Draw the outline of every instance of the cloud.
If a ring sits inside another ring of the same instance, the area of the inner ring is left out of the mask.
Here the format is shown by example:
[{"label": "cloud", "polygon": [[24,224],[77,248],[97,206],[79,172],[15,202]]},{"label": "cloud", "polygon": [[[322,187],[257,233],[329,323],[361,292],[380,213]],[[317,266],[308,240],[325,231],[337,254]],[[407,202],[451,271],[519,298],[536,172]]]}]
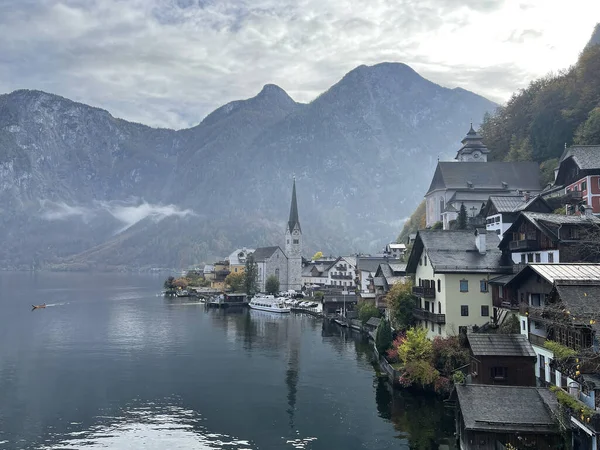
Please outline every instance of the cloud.
[{"label": "cloud", "polygon": [[573,0],[567,9],[561,0],[523,3],[515,0],[274,0],[3,0],[0,4],[0,93],[20,88],[40,89],[107,109],[115,116],[156,126],[180,128],[196,124],[211,111],[229,101],[254,96],[266,82],[278,84],[299,101],[310,101],[358,65],[392,61],[429,66],[432,81],[452,87],[456,86],[456,71],[464,67],[475,77],[478,69],[513,65],[526,79],[511,85],[511,77],[496,77],[502,84],[490,89],[474,78],[464,77],[462,87],[492,97],[502,92],[503,99],[532,78],[571,65],[585,44],[600,10],[598,0]]},{"label": "cloud", "polygon": [[72,218],[81,218],[84,222],[88,222],[99,216],[102,212],[106,212],[124,225],[119,228],[118,232],[124,231],[139,222],[145,219],[150,219],[156,222],[160,221],[168,217],[179,217],[196,216],[197,214],[191,209],[181,209],[175,205],[171,204],[166,205],[158,204],[153,204],[135,199],[131,199],[127,201],[118,201],[104,202],[96,201],[93,206],[88,207],[84,206],[72,206],[62,202],[54,202],[47,200],[40,201],[40,205],[41,211],[40,215],[44,220],[53,221],[64,220]]}]

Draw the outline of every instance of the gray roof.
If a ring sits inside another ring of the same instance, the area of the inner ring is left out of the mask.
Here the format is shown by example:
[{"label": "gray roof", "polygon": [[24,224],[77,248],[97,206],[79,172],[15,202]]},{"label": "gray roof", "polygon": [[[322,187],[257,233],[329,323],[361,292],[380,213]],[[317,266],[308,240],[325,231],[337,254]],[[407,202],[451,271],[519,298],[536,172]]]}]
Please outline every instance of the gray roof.
[{"label": "gray roof", "polygon": [[600,284],[557,284],[555,287],[565,308],[569,311],[570,316],[578,323],[586,323],[592,318],[596,319],[600,314]]},{"label": "gray roof", "polygon": [[479,430],[489,432],[506,432],[513,431],[537,433],[559,433],[558,427],[551,412],[557,408],[556,398],[548,389],[531,387],[490,385],[471,384],[467,385],[457,385],[456,390],[466,430]]},{"label": "gray roof", "polygon": [[407,273],[415,273],[423,248],[425,248],[431,264],[436,273],[501,273],[512,271],[512,264],[507,258],[503,258],[502,253],[498,248],[499,241],[496,234],[487,234],[486,243],[486,254],[480,254],[475,245],[475,236],[473,230],[420,230],[407,264]]},{"label": "gray roof", "polygon": [[400,272],[405,273],[406,271],[406,264],[396,263],[390,263],[389,266],[393,272]]},{"label": "gray roof", "polygon": [[529,264],[528,266],[539,275],[551,283],[561,280],[584,281],[596,281],[600,282],[600,264],[572,263],[561,263],[559,264]]},{"label": "gray roof", "polygon": [[381,320],[380,318],[372,317],[366,322],[366,324],[371,326],[378,327],[381,322]]},{"label": "gray roof", "polygon": [[392,264],[396,264],[400,263],[400,259],[395,259],[383,257],[357,257],[357,266],[360,271],[365,271],[372,272],[374,275],[380,264],[385,263]]},{"label": "gray roof", "polygon": [[460,202],[465,201],[476,201],[484,203],[490,198],[489,192],[485,191],[470,190],[468,191],[459,191],[455,192],[448,202],[455,205]]},{"label": "gray roof", "polygon": [[538,163],[531,162],[438,162],[437,167],[427,194],[437,189],[462,189],[467,188],[467,181],[472,183],[474,191],[481,189],[502,191],[504,187],[503,183],[507,184],[510,190],[518,189],[532,191],[541,191]]},{"label": "gray roof", "polygon": [[568,158],[572,158],[579,168],[583,170],[600,169],[600,145],[579,145],[567,148],[561,157],[560,163]]},{"label": "gray roof", "polygon": [[385,281],[384,277],[374,277],[373,282],[375,287],[376,286],[381,287],[385,287]]},{"label": "gray roof", "polygon": [[254,260],[257,262],[261,262],[265,261],[271,257],[280,247],[276,246],[271,246],[273,247],[266,247],[258,248],[254,251],[253,256]]},{"label": "gray roof", "polygon": [[508,275],[504,275],[493,278],[489,280],[489,284],[505,285],[509,282],[514,278],[516,274],[510,274]]},{"label": "gray roof", "polygon": [[600,219],[595,216],[571,215],[531,212],[524,211],[521,214],[527,218],[533,223],[540,222],[545,222],[556,225],[567,224],[600,224]]},{"label": "gray roof", "polygon": [[507,356],[530,357],[535,358],[536,354],[533,349],[526,336],[521,334],[497,334],[475,333],[469,333],[467,336],[471,350],[475,356]]}]

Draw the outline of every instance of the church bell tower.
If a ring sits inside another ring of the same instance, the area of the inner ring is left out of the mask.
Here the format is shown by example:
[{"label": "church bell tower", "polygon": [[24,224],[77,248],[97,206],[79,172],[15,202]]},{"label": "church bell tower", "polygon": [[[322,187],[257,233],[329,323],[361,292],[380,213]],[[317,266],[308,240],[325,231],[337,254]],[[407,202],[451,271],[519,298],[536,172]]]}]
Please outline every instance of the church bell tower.
[{"label": "church bell tower", "polygon": [[286,241],[285,246],[285,252],[288,259],[288,284],[287,289],[293,289],[300,292],[302,285],[302,233],[299,220],[297,202],[295,178],[294,179],[289,218],[286,228],[285,237]]}]

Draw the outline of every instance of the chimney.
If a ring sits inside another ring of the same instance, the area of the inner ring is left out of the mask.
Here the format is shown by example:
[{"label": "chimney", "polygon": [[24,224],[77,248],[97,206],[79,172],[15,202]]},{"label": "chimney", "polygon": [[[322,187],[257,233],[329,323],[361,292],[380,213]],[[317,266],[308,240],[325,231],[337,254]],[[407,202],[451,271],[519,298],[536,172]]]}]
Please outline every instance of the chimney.
[{"label": "chimney", "polygon": [[524,202],[528,202],[530,199],[530,193],[529,191],[525,191],[523,194],[523,196]]},{"label": "chimney", "polygon": [[594,216],[593,215],[593,210],[592,206],[588,205],[585,205],[584,208],[584,215],[588,217]]},{"label": "chimney", "polygon": [[475,233],[476,238],[475,242],[477,249],[481,255],[486,254],[486,228],[482,228],[478,227],[480,228],[476,228]]}]

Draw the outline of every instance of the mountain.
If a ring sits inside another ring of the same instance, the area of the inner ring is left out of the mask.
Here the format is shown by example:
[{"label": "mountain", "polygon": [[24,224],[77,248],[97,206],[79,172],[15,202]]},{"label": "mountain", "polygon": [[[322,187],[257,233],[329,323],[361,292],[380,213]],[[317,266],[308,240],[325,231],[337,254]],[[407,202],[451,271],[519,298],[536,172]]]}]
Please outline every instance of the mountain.
[{"label": "mountain", "polygon": [[239,246],[281,245],[289,206],[292,176],[296,176],[300,214],[307,256],[317,250],[334,253],[377,250],[396,236],[400,223],[420,201],[438,157],[452,156],[472,119],[479,119],[497,105],[462,88],[448,89],[426,80],[405,64],[394,63],[357,67],[309,104],[297,103],[276,85],[266,85],[254,98],[231,102],[214,111],[195,127],[183,130],[156,129],[114,118],[106,111],[42,92],[23,90],[0,96],[0,225],[5,232],[0,235],[0,268],[51,267],[69,269],[114,269],[155,266],[183,267],[225,254]]},{"label": "mountain", "polygon": [[596,24],[595,28],[589,41],[585,48],[586,49],[587,49],[595,45],[600,45],[600,23]]}]

